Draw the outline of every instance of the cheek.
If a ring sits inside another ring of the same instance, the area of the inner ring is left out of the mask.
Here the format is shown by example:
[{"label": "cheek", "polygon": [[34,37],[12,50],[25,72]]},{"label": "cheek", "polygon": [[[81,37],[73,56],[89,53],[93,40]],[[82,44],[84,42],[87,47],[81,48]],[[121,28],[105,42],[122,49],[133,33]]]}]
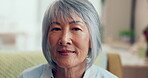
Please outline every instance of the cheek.
[{"label": "cheek", "polygon": [[76,38],[78,44],[82,47],[89,48],[89,43],[90,39],[88,34],[82,34],[82,35]]},{"label": "cheek", "polygon": [[58,41],[58,40],[57,36],[51,35],[49,35],[48,38],[49,43],[50,47],[50,52],[53,59],[56,55],[55,53],[56,49],[56,45]]},{"label": "cheek", "polygon": [[82,35],[80,36],[75,38],[76,42],[75,40],[75,45],[78,49],[79,51],[80,49],[81,55],[85,55],[85,57],[88,53],[89,46],[89,42],[90,38],[89,40],[89,35],[85,34],[87,35]]},{"label": "cheek", "polygon": [[58,36],[50,35],[49,33],[48,38],[48,39],[50,47],[51,48],[55,47],[56,43],[57,45],[58,40]]},{"label": "cheek", "polygon": [[48,35],[48,39],[50,47],[50,52],[52,57],[53,55],[53,57],[57,55],[55,53],[57,52],[55,52],[57,47],[56,47],[58,40],[58,36],[50,35]]}]

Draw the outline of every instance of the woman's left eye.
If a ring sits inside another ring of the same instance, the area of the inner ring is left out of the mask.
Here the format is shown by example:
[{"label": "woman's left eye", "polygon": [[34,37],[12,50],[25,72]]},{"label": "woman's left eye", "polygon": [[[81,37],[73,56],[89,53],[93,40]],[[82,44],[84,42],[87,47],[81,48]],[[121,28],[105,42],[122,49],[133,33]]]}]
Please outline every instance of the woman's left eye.
[{"label": "woman's left eye", "polygon": [[72,28],[72,30],[77,31],[82,30],[79,28]]}]

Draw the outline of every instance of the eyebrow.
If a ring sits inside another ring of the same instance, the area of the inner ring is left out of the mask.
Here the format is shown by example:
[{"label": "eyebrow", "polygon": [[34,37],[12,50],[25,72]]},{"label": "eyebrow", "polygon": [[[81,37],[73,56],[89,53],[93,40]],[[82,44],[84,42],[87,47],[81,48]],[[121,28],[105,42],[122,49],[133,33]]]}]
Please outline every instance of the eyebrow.
[{"label": "eyebrow", "polygon": [[[80,23],[84,24],[82,23],[84,22],[78,21],[73,21],[69,22],[69,24]],[[61,25],[61,23],[54,21],[56,22],[51,22],[50,26],[51,25],[54,24]]]},{"label": "eyebrow", "polygon": [[62,25],[58,22],[51,22],[50,26],[51,25],[53,24]]},{"label": "eyebrow", "polygon": [[78,23],[82,23],[83,25],[83,22],[79,21],[73,21],[69,22],[69,24]]}]

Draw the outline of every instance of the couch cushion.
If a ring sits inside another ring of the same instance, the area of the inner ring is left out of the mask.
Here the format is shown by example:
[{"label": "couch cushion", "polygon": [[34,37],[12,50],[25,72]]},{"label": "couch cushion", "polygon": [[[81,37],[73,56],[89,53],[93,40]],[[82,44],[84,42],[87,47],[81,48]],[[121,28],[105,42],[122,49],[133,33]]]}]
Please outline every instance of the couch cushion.
[{"label": "couch cushion", "polygon": [[40,64],[46,63],[46,61],[42,53],[43,52],[0,52],[0,78],[17,78],[22,71],[30,67]]}]

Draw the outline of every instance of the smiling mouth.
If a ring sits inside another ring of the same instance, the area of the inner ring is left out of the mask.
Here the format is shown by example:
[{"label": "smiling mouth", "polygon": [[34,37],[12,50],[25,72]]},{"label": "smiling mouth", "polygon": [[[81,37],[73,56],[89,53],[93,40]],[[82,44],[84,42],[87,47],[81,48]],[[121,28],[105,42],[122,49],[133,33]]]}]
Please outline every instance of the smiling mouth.
[{"label": "smiling mouth", "polygon": [[56,51],[61,55],[66,55],[66,56],[70,54],[75,53],[75,51],[63,50],[59,51]]}]

